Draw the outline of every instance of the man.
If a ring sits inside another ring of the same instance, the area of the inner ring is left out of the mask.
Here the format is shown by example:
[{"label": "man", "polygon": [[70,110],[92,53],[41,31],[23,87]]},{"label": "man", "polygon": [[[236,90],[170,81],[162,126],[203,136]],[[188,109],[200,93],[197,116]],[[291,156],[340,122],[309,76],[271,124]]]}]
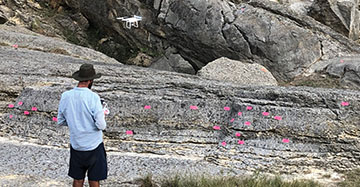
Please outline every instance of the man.
[{"label": "man", "polygon": [[100,78],[102,74],[96,74],[95,70],[91,64],[84,64],[80,66],[80,70],[73,73],[72,77],[79,81],[77,87],[63,93],[59,104],[58,115],[58,125],[66,125],[69,127],[70,135],[70,165],[68,175],[74,179],[73,184],[74,187],[83,186],[86,172],[87,174],[90,187],[97,187],[101,185],[98,181],[107,179],[107,166],[106,155],[103,142],[103,134],[102,132],[106,127],[105,117],[99,95],[90,90],[94,79]]}]

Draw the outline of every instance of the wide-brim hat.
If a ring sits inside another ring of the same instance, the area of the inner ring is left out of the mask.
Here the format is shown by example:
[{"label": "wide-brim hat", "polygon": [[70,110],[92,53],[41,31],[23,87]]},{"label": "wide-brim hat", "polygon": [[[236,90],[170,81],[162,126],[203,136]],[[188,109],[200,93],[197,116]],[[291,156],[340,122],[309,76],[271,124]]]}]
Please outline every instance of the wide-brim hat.
[{"label": "wide-brim hat", "polygon": [[84,81],[96,79],[101,77],[101,73],[96,74],[95,70],[92,64],[82,64],[80,67],[79,71],[76,71],[76,72],[72,74],[72,78],[79,81]]}]

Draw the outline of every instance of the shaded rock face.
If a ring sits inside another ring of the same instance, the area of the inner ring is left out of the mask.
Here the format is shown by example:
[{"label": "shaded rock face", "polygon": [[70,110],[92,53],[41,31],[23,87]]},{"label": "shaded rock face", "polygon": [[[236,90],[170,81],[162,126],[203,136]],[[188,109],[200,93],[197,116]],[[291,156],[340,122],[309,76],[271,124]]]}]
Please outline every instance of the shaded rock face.
[{"label": "shaded rock face", "polygon": [[[60,38],[77,45],[92,48],[114,58],[123,63],[131,57],[136,56],[137,48],[129,46],[128,42],[120,35],[118,35],[114,38],[108,36],[114,33],[103,27],[99,29],[95,23],[88,19],[81,13],[71,9],[65,2],[56,0],[47,1],[47,0],[30,1],[22,0],[18,0],[16,1],[5,1],[0,4],[0,24],[4,23],[5,25],[12,26],[17,26],[24,27],[34,32],[47,36]],[[72,6],[76,6],[76,2],[72,3],[68,1]]]},{"label": "shaded rock face", "polygon": [[[304,73],[308,67],[322,59],[328,59],[339,55],[359,52],[359,46],[340,34],[317,22],[305,15],[297,15],[276,3],[261,1],[252,1],[248,3],[235,4],[228,1],[217,1],[213,0],[207,1],[178,1],[172,0],[164,1],[156,0],[154,1],[131,1],[101,2],[93,3],[86,1],[78,1],[74,9],[79,10],[90,22],[96,23],[98,28],[105,28],[117,35],[126,38],[130,46],[147,46],[161,52],[170,46],[176,48],[181,56],[190,63],[197,71],[210,62],[223,56],[233,59],[253,63],[258,63],[268,68],[278,80],[288,81]],[[138,15],[143,17],[138,29],[126,29],[120,21],[116,20],[116,17]],[[68,3],[69,8],[74,6]]]},{"label": "shaded rock face", "polygon": [[[205,166],[212,175],[240,175],[245,172],[262,171],[295,174],[311,172],[311,169],[343,171],[360,166],[359,124],[360,96],[359,92],[328,89],[316,89],[301,87],[247,87],[204,79],[200,77],[176,73],[83,60],[73,57],[25,49],[16,49],[0,46],[0,72],[1,88],[0,92],[7,100],[6,102],[15,104],[15,108],[1,107],[0,135],[46,145],[68,147],[69,138],[67,128],[57,127],[52,119],[56,114],[61,93],[75,86],[77,82],[68,77],[84,63],[91,63],[95,65],[96,71],[102,73],[103,77],[95,82],[93,88],[108,103],[111,114],[106,117],[108,125],[105,135],[105,143],[108,151],[127,153],[132,157],[139,158],[154,156],[161,157],[161,159],[154,159],[143,166],[134,168],[138,171],[150,168],[159,168],[162,164],[167,165],[168,171],[161,170],[165,175],[173,171],[178,171],[177,163],[194,168],[194,160]],[[129,136],[124,133],[131,129],[135,135]],[[31,115],[24,115],[25,110],[29,110]],[[37,111],[30,111],[35,105]],[[147,104],[152,109],[144,109]],[[24,105],[17,105],[21,101]]]},{"label": "shaded rock face", "polygon": [[277,82],[270,72],[264,67],[258,64],[246,64],[239,61],[232,60],[227,58],[220,58],[210,63],[201,69],[197,74],[202,77],[212,79],[219,80],[227,82],[231,82],[235,84],[250,86],[258,86],[263,85],[261,86],[269,85],[276,86]]},{"label": "shaded rock face", "polygon": [[26,48],[32,50],[42,51],[51,53],[55,53],[70,56],[87,60],[100,61],[107,63],[120,63],[114,59],[94,50],[87,48],[68,43],[60,39],[43,36],[36,33],[30,31],[21,27],[16,27],[10,26],[0,25],[0,43],[4,46],[10,46],[17,45],[17,48]]},{"label": "shaded rock face", "polygon": [[191,65],[185,60],[178,54],[171,54],[168,56],[164,56],[154,62],[150,67],[151,68],[160,70],[176,72],[180,73],[195,74],[195,71]]},{"label": "shaded rock face", "polygon": [[343,34],[353,40],[358,40],[359,38],[360,27],[359,6],[359,0],[347,0],[343,1],[333,0],[315,0],[310,8],[309,15],[313,17],[317,20],[326,25],[327,25],[338,32]]},{"label": "shaded rock face", "polygon": [[[317,83],[324,82],[322,83],[329,82],[322,87],[330,87],[332,86],[337,88],[359,90],[360,88],[359,76],[360,74],[358,65],[359,59],[359,55],[350,55],[348,56],[344,56],[320,61],[316,64],[312,65],[309,69],[310,71],[308,74],[309,77],[317,76],[321,76],[323,80],[317,80]],[[307,81],[315,82],[316,80],[311,80],[311,78]],[[299,77],[302,79],[307,77]]]},{"label": "shaded rock face", "polygon": [[7,22],[8,20],[2,11],[0,11],[0,24],[3,24]]},{"label": "shaded rock face", "polygon": [[195,74],[195,70],[194,69],[190,63],[184,59],[183,59],[181,55],[177,53],[177,50],[173,48],[170,48],[166,50],[164,55],[155,60],[150,67],[150,68],[167,71],[182,73],[191,74]]},{"label": "shaded rock face", "polygon": [[340,78],[341,82],[344,86],[352,88],[360,89],[360,71],[359,62],[360,56],[349,56],[345,57],[337,58],[329,60],[329,64],[326,69],[326,73],[330,75],[335,77]]}]

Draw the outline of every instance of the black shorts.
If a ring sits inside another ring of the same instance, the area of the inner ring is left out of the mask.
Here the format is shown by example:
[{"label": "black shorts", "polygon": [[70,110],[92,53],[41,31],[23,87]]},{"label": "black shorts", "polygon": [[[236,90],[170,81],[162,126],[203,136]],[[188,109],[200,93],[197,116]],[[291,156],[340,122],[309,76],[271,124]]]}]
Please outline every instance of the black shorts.
[{"label": "black shorts", "polygon": [[105,180],[107,177],[107,169],[108,171],[107,165],[106,154],[105,150],[104,145],[102,142],[96,149],[89,151],[79,151],[75,150],[70,146],[70,165],[68,175],[74,179],[79,180],[80,180],[85,178],[86,170],[88,173],[88,180],[94,181]]}]

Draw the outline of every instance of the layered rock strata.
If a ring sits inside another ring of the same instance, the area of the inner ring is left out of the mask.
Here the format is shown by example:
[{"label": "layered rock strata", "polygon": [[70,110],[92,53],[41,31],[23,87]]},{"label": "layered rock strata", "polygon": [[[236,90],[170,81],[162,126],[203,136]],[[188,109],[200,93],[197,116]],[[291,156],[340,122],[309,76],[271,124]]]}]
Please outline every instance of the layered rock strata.
[{"label": "layered rock strata", "polygon": [[[66,127],[58,127],[52,119],[56,116],[57,108],[61,93],[75,86],[77,82],[70,78],[71,73],[79,68],[82,63],[93,63],[97,71],[103,73],[103,77],[95,82],[94,89],[109,105],[111,112],[107,118],[108,126],[105,133],[105,143],[108,151],[133,154],[134,158],[141,154],[159,155],[164,163],[173,164],[173,169],[165,172],[177,171],[176,163],[165,160],[173,158],[191,159],[210,164],[212,173],[233,175],[260,170],[265,172],[295,174],[310,172],[314,169],[325,171],[343,171],[358,167],[360,163],[359,124],[359,92],[329,89],[319,89],[300,87],[244,87],[229,83],[203,79],[196,76],[90,61],[86,61],[66,56],[22,49],[14,49],[0,46],[1,64],[0,74],[1,86],[1,93],[9,104],[15,104],[12,108],[4,105],[1,109],[0,133],[4,136],[56,147],[68,147],[69,138]],[[155,160],[148,163],[145,168],[158,168],[159,162]],[[127,135],[125,131],[132,131],[134,135]],[[32,111],[32,107],[37,107],[37,111]],[[29,115],[25,115],[24,111],[29,111]]]}]

